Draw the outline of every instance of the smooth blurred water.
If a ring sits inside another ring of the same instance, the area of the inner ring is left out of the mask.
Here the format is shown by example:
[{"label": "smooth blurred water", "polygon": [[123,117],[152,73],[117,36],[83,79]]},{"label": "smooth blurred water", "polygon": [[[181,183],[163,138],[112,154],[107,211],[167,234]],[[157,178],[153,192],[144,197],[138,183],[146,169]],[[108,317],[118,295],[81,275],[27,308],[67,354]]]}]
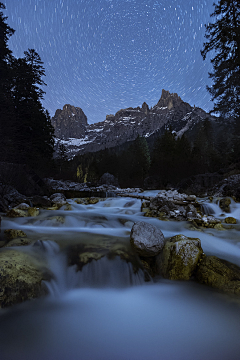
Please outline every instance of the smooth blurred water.
[{"label": "smooth blurred water", "polygon": [[[141,200],[125,198],[111,198],[93,205],[79,205],[70,200],[73,210],[41,211],[37,218],[3,219],[1,229],[12,228],[24,230],[30,238],[39,240],[35,246],[15,248],[19,251],[25,251],[39,257],[55,276],[54,280],[47,284],[50,294],[47,298],[31,301],[0,311],[0,360],[76,360],[113,360],[230,360],[240,360],[240,305],[236,300],[193,282],[177,282],[154,278],[154,282],[145,283],[143,272],[134,273],[132,265],[119,258],[95,260],[83,267],[82,271],[76,272],[76,266],[68,267],[65,251],[69,245],[77,244],[107,246],[119,245],[129,246],[129,236],[132,225],[135,221],[143,220],[153,224],[161,229],[166,237],[181,233],[191,237],[200,237],[204,253],[216,255],[240,265],[240,244],[238,224],[229,230],[219,231],[212,229],[207,229],[201,232],[192,230],[186,222],[165,222],[155,219],[144,217],[140,211]],[[239,204],[233,203],[231,212],[240,221]],[[222,211],[216,207],[216,216]]]}]

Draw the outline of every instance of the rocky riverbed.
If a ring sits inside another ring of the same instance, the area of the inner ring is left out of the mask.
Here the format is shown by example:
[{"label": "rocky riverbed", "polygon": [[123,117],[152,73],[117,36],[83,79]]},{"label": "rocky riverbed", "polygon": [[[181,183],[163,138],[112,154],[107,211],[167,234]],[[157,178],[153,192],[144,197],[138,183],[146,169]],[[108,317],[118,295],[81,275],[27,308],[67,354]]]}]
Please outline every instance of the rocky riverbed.
[{"label": "rocky riverbed", "polygon": [[[143,334],[138,332],[138,315],[134,316],[136,307],[146,312],[145,296],[149,305],[148,316],[143,322],[149,326],[149,335],[145,334],[147,342],[155,336],[157,330],[154,315],[160,321],[159,315],[168,309],[163,322],[167,330],[169,320],[173,327],[169,334],[181,331],[190,339],[189,354],[181,347],[183,338],[176,341],[176,351],[181,351],[184,359],[211,359],[215,356],[219,359],[237,359],[238,343],[239,328],[237,324],[231,325],[228,330],[233,336],[225,341],[225,346],[216,345],[223,340],[225,335],[212,325],[216,319],[223,325],[222,314],[225,310],[230,323],[240,311],[238,303],[240,291],[240,260],[239,231],[240,207],[232,198],[216,197],[199,198],[194,195],[181,194],[174,190],[144,192],[140,189],[122,189],[106,186],[100,187],[100,192],[115,192],[113,197],[80,197],[66,198],[63,189],[55,188],[50,196],[37,196],[27,197],[13,191],[5,199],[5,210],[2,214],[2,226],[0,247],[0,305],[1,337],[0,344],[3,348],[3,360],[17,358],[14,350],[9,350],[11,333],[17,324],[25,329],[19,339],[22,345],[21,358],[47,358],[51,352],[60,359],[66,359],[68,355],[54,345],[55,333],[63,344],[72,346],[70,353],[74,359],[74,352],[85,359],[109,358],[110,354],[117,359],[135,358],[130,345],[126,345],[126,353],[119,347],[126,335],[135,339],[121,323],[123,318],[126,323],[130,318],[133,333],[137,334],[134,349],[137,359],[157,359],[160,346],[164,347],[165,358],[176,358],[178,352],[172,352],[170,343],[165,336],[150,348],[141,344]],[[77,327],[74,317],[78,317],[86,329],[85,338],[96,344],[93,328],[88,323],[92,322],[104,331],[112,327],[112,333],[108,335],[111,342],[115,342],[119,357],[106,346],[93,353],[82,342],[81,347],[83,354],[78,350],[74,332]],[[34,337],[42,345],[41,350],[36,343],[30,351],[28,344],[30,322],[47,325],[46,311],[55,322],[47,337],[36,333]],[[197,345],[190,334],[192,325],[196,327],[195,335],[202,337],[201,344],[210,350],[196,354]],[[218,335],[209,348],[207,333],[211,327]],[[108,303],[116,302],[112,309],[114,324],[110,324],[107,312]],[[210,315],[208,321],[200,325],[204,307]],[[84,316],[76,303],[89,304]],[[190,325],[184,328],[180,313],[184,313]],[[18,309],[15,320],[11,320],[11,309]],[[192,322],[189,317],[192,311],[200,315]],[[112,289],[118,289],[121,300],[120,304]],[[162,299],[154,300],[154,291],[160,292]],[[124,305],[131,306],[131,313],[124,314]],[[56,327],[60,321],[66,329],[59,332]],[[114,340],[113,333],[119,328],[119,340]],[[180,309],[173,319],[170,315],[174,308]],[[55,312],[48,310],[51,302],[57,307]],[[214,316],[213,309],[217,303],[220,310]],[[66,316],[71,317],[72,325],[66,325]],[[234,303],[234,311],[227,310],[230,303]],[[68,310],[73,306],[73,318]],[[31,315],[31,308],[35,310],[36,316]],[[65,308],[63,313],[59,307]],[[171,291],[176,295],[170,296]]]}]

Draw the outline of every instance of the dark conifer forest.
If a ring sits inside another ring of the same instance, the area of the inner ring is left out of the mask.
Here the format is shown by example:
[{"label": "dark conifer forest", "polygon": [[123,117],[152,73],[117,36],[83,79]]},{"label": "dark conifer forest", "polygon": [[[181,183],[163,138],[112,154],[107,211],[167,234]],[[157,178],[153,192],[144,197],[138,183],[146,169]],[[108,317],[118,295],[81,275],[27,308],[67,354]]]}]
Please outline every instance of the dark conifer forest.
[{"label": "dark conifer forest", "polygon": [[51,124],[50,117],[48,111],[43,108],[41,101],[43,98],[44,92],[42,87],[46,85],[43,80],[45,72],[40,56],[34,49],[29,49],[24,52],[24,58],[15,58],[8,46],[8,41],[10,37],[14,35],[14,29],[8,26],[7,19],[3,13],[5,6],[0,2],[0,32],[0,76],[1,80],[0,85],[0,107],[1,111],[0,124],[1,142],[0,147],[1,161],[25,164],[34,169],[40,172],[50,164],[52,158],[54,145],[54,130]]}]

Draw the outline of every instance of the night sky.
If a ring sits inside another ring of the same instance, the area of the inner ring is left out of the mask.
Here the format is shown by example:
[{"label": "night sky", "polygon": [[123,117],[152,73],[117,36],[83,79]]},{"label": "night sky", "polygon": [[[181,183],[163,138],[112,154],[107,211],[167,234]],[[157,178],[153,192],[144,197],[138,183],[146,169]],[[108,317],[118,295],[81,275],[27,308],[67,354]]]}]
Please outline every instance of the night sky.
[{"label": "night sky", "polygon": [[46,73],[44,80],[47,84],[45,98],[43,104],[53,117],[57,108],[62,108],[65,103],[83,108],[89,123],[103,121],[107,114],[115,113],[122,108],[141,106],[145,100],[149,106],[155,105],[160,98],[162,89],[177,93],[185,101],[209,111],[213,106],[205,84],[211,85],[208,74],[211,70],[210,57],[203,61],[200,52],[203,46],[205,30],[204,26],[209,20],[213,9],[212,0],[70,0],[1,0],[6,6],[4,13],[8,18],[7,23],[16,30],[8,44],[16,57],[22,57],[25,49],[34,48],[43,60]]}]

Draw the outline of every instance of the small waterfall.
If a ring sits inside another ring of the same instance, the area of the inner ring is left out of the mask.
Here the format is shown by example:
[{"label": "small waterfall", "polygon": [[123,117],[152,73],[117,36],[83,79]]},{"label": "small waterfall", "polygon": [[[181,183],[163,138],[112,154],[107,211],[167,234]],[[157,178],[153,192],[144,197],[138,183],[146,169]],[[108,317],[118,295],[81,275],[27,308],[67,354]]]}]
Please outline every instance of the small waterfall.
[{"label": "small waterfall", "polygon": [[50,294],[54,296],[58,296],[65,292],[68,288],[67,279],[67,260],[65,254],[60,251],[60,247],[56,242],[52,241],[46,241],[38,240],[33,247],[37,247],[41,250],[45,257],[48,267],[54,277],[49,281],[44,281],[45,284]]},{"label": "small waterfall", "polygon": [[212,215],[216,213],[214,204],[206,203],[202,204],[201,205],[201,210],[203,214],[208,215]]},{"label": "small waterfall", "polygon": [[110,260],[106,257],[104,257],[98,261],[94,260],[88,264],[83,267],[82,271],[78,273],[78,277],[79,281],[78,286],[81,287],[110,287],[112,288],[127,287],[135,285],[140,285],[145,283],[144,273],[140,268],[137,273],[133,272],[132,264],[125,261],[121,259],[118,256],[114,259]]},{"label": "small waterfall", "polygon": [[95,287],[99,288],[106,287],[118,288],[144,284],[145,282],[145,276],[143,271],[140,268],[137,273],[134,273],[131,263],[128,263],[117,256],[116,258],[111,260],[106,257],[99,260],[94,260],[84,266],[82,271],[77,271],[76,265],[71,266],[67,266],[67,259],[65,254],[61,252],[58,244],[53,241],[46,241],[38,240],[33,247],[38,247],[44,254],[48,267],[54,277],[49,281],[44,281],[50,295],[54,297],[59,296],[71,289],[78,288]]}]

